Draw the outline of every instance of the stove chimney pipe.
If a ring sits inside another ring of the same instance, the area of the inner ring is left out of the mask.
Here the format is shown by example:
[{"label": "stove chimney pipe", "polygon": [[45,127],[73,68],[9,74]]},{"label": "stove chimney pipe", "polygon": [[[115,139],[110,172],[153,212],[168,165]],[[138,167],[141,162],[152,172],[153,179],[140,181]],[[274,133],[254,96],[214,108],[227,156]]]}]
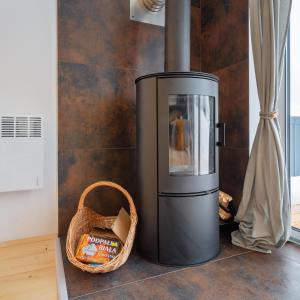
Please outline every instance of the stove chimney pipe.
[{"label": "stove chimney pipe", "polygon": [[190,72],[190,32],[191,10],[191,0],[166,0],[166,9],[165,36],[165,72]]}]

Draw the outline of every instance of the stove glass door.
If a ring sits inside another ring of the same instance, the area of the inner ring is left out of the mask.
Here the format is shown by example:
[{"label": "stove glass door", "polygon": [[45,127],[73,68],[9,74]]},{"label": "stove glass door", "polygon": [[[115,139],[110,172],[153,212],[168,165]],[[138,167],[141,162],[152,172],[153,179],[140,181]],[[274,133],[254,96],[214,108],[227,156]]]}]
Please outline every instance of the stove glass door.
[{"label": "stove glass door", "polygon": [[212,174],[216,172],[215,161],[215,98],[211,96],[179,94],[179,95],[168,95],[169,107],[169,176],[195,176]]}]

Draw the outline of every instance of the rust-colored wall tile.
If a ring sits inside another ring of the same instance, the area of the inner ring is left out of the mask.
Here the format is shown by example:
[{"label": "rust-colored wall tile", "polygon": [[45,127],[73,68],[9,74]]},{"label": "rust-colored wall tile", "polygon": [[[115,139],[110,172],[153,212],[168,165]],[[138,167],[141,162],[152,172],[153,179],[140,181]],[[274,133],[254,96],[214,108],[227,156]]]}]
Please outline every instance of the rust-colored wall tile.
[{"label": "rust-colored wall tile", "polygon": [[234,213],[236,213],[242,197],[244,178],[248,162],[249,154],[248,149],[244,149],[224,147],[220,149],[220,189],[233,196],[233,200],[231,203],[231,207]]},{"label": "rust-colored wall tile", "polygon": [[202,63],[202,70],[206,72],[212,72],[248,58],[248,0],[202,0],[201,3],[202,14],[201,23],[202,36],[201,43],[202,47],[201,48],[203,58]]},{"label": "rust-colored wall tile", "polygon": [[200,7],[200,0],[191,0],[192,7],[193,6]]},{"label": "rust-colored wall tile", "polygon": [[[61,234],[65,234],[67,230],[72,217],[75,214],[80,196],[85,187],[97,181],[104,180],[113,181],[125,187],[134,198],[135,194],[135,180],[136,176],[135,153],[135,149],[74,149],[74,150],[59,151],[59,227]],[[120,193],[108,188],[99,188],[98,191],[92,192],[86,203],[86,205],[105,215],[116,215],[122,206],[127,208],[127,204],[126,200]]]},{"label": "rust-colored wall tile", "polygon": [[219,103],[220,113],[220,122],[226,122],[226,146],[232,148],[243,148],[248,149],[249,145],[249,106],[248,102],[249,94],[248,87],[249,83],[248,72],[248,62],[247,60],[240,63],[234,64],[213,73],[220,78],[219,89],[219,95],[220,99]]},{"label": "rust-colored wall tile", "polygon": [[162,71],[164,58],[163,54],[164,48],[164,28],[129,20],[129,0],[116,1],[102,0],[75,1],[67,0],[60,0],[58,8],[59,14],[58,24],[59,28],[59,60],[66,62],[90,64],[99,64],[103,66],[123,68],[145,69],[154,72]]},{"label": "rust-colored wall tile", "polygon": [[103,68],[89,65],[61,63],[60,65],[59,88],[60,92],[59,99],[59,146],[61,150],[77,148],[110,148],[131,147],[135,146],[135,86],[134,81],[136,77],[136,71],[127,69]]},{"label": "rust-colored wall tile", "polygon": [[192,6],[191,11],[191,47],[190,51],[191,59],[191,70],[194,71],[201,71],[201,11],[200,7],[194,6]]},{"label": "rust-colored wall tile", "polygon": [[99,23],[101,30],[100,38],[102,47],[101,55],[99,55],[98,64],[126,68],[136,68],[148,70],[152,72],[162,71],[164,59],[163,53],[164,49],[164,28],[143,23],[131,21],[129,19],[129,1],[108,1],[103,0],[98,2],[101,7],[101,16],[99,20]]},{"label": "rust-colored wall tile", "polygon": [[100,40],[100,33],[101,29],[98,22],[100,15],[99,4],[99,0],[58,0],[58,55],[59,61],[82,63],[95,63],[97,60],[102,47]]}]

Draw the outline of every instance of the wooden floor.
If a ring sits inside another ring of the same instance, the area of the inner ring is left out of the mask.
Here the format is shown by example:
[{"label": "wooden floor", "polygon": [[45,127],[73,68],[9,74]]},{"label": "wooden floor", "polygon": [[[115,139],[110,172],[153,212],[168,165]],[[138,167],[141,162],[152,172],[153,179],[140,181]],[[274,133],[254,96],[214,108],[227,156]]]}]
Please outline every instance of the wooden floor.
[{"label": "wooden floor", "polygon": [[24,299],[29,300],[42,299],[57,300],[56,266],[55,261],[55,243],[56,237],[52,236],[46,236],[44,237],[39,237],[22,240],[0,243],[0,299]]},{"label": "wooden floor", "polygon": [[300,204],[295,204],[297,205],[292,205],[292,226],[297,228],[300,229]]}]

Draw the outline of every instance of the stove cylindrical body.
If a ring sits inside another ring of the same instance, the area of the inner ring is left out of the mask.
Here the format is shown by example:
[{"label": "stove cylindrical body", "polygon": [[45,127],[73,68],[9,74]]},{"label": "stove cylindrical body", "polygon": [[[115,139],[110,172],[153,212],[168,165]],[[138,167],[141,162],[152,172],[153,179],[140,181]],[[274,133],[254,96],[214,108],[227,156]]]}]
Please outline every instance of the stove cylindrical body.
[{"label": "stove cylindrical body", "polygon": [[149,75],[136,79],[137,97],[137,147],[138,191],[137,204],[139,216],[138,235],[140,249],[143,256],[151,261],[163,264],[176,265],[187,265],[200,263],[215,257],[219,251],[219,230],[218,207],[219,174],[217,141],[218,131],[217,125],[218,119],[218,78],[209,74],[193,72],[170,72]]}]

